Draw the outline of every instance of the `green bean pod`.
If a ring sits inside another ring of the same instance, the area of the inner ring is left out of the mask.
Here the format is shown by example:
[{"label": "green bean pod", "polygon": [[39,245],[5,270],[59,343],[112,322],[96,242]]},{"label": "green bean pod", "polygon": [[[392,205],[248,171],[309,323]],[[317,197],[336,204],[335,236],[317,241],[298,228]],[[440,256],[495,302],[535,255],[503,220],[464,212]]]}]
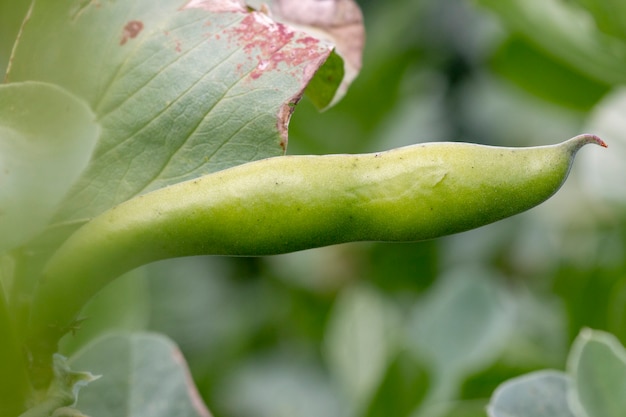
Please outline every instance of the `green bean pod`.
[{"label": "green bean pod", "polygon": [[132,199],[109,210],[86,224],[67,240],[47,264],[35,298],[32,320],[34,336],[38,338],[47,333],[66,330],[86,300],[113,278],[140,265],[165,258],[204,254],[253,256],[277,254],[352,241],[418,241],[463,231],[487,224],[529,209],[553,195],[566,179],[576,152],[585,144],[593,143],[606,146],[602,140],[592,135],[580,135],[558,145],[526,148],[504,148],[462,143],[438,143],[420,144],[377,153],[355,155],[283,156],[245,164],[161,189]]}]

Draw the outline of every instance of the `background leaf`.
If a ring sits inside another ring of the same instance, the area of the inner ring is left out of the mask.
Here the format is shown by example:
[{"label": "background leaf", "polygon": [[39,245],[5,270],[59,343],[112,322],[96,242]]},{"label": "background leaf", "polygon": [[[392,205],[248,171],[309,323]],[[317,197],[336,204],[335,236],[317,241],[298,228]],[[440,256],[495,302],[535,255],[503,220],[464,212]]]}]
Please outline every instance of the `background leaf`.
[{"label": "background leaf", "polygon": [[248,161],[282,154],[286,147],[289,118],[307,83],[332,51],[332,46],[277,22],[261,12],[251,12],[234,2],[192,2],[186,8],[183,1],[88,2],[75,0],[64,0],[60,2],[37,2],[16,50],[8,75],[10,81],[29,79],[43,80],[61,85],[87,100],[94,108],[103,127],[103,133],[91,163],[64,206],[58,220],[83,221],[118,203],[138,194]]},{"label": "background leaf", "polygon": [[513,318],[512,310],[507,308],[505,294],[489,271],[478,269],[466,270],[449,271],[425,296],[422,303],[414,308],[410,325],[410,345],[416,355],[427,358],[432,371],[442,378],[458,378],[472,372],[472,368],[480,362],[493,360],[499,352],[496,340],[503,342],[501,335]]},{"label": "background leaf", "polygon": [[0,0],[0,80],[4,79],[6,69],[8,64],[12,49],[15,43],[18,33],[31,1],[29,0]]},{"label": "background leaf", "polygon": [[394,308],[379,294],[363,286],[356,286],[349,291],[345,291],[335,304],[327,330],[325,341],[325,356],[339,388],[355,410],[363,410],[382,381],[386,370],[397,348],[397,319]]},{"label": "background leaf", "polygon": [[585,411],[588,416],[616,417],[623,416],[626,404],[626,351],[614,335],[604,332],[584,329],[575,342],[568,361],[568,371],[574,377],[576,405],[580,405]]},{"label": "background leaf", "polygon": [[581,8],[570,2],[555,0],[513,0],[505,3],[494,0],[479,0],[478,3],[491,9],[513,30],[558,59],[599,82],[613,84],[626,82],[626,75],[623,70],[626,45],[607,35],[598,31],[586,10]]},{"label": "background leaf", "polygon": [[605,33],[620,38],[626,42],[626,5],[622,2],[618,0],[605,0],[601,1],[595,0],[575,0],[574,2],[584,7],[592,14],[599,29]]},{"label": "background leaf", "polygon": [[488,407],[488,413],[490,417],[578,417],[569,409],[567,397],[571,380],[569,376],[562,372],[552,371],[540,371],[510,380],[503,384],[496,390]]},{"label": "background leaf", "polygon": [[76,407],[86,414],[96,416],[137,417],[169,417],[173,416],[188,417],[210,417],[189,376],[186,364],[179,350],[170,340],[163,336],[149,333],[135,333],[133,334],[111,334],[97,340],[73,356],[69,361],[73,369],[88,369],[103,376],[81,391]]},{"label": "background leaf", "polygon": [[148,286],[145,270],[140,268],[126,273],[100,291],[83,309],[74,329],[61,340],[59,347],[60,353],[69,357],[91,341],[109,332],[123,332],[144,331],[148,325],[150,300],[148,294]]},{"label": "background leaf", "polygon": [[408,416],[425,398],[429,384],[429,376],[425,366],[416,360],[415,357],[405,350],[401,350],[390,364],[387,370],[385,377],[372,397],[366,413],[361,414],[366,417],[377,417],[386,415],[399,417]]},{"label": "background leaf", "polygon": [[505,294],[488,271],[477,268],[472,270],[455,270],[440,278],[439,282],[424,297],[423,301],[414,308],[408,330],[408,343],[412,352],[428,366],[432,376],[431,389],[423,405],[424,409],[421,415],[438,415],[448,409],[448,403],[456,394],[464,378],[494,360],[502,352],[504,339],[502,335],[510,328],[513,321],[513,310],[507,308]]},{"label": "background leaf", "polygon": [[[557,59],[540,48],[520,37],[513,36],[502,44],[492,58],[492,64],[495,71],[499,74],[514,82],[525,90],[549,101],[577,110],[588,111],[609,91],[610,87],[607,83],[593,79],[577,71],[573,71]],[[570,87],[576,84],[576,88]]]},{"label": "background leaf", "polygon": [[[626,157],[626,119],[624,115],[626,111],[626,87],[614,88],[602,101],[601,100],[590,114],[585,129],[596,132],[603,137],[611,138],[611,153],[601,160],[595,155],[581,154],[580,164],[586,172],[594,172],[601,166],[604,170],[604,174],[600,176],[575,174],[584,186],[585,191],[596,198],[617,203],[626,203],[626,182],[622,180],[626,175],[626,167],[623,162]],[[617,249],[617,245],[607,245],[607,249],[613,248]]]},{"label": "background leaf", "polygon": [[315,362],[298,356],[261,354],[257,357],[238,364],[222,387],[217,388],[221,393],[219,400],[224,410],[224,415],[242,417],[320,417],[344,417],[340,397],[329,382],[329,375],[317,366]]},{"label": "background leaf", "polygon": [[23,244],[43,230],[54,214],[62,200],[87,165],[99,134],[99,126],[94,122],[95,117],[87,105],[62,88],[41,82],[26,82],[0,85],[0,250],[7,250]]}]

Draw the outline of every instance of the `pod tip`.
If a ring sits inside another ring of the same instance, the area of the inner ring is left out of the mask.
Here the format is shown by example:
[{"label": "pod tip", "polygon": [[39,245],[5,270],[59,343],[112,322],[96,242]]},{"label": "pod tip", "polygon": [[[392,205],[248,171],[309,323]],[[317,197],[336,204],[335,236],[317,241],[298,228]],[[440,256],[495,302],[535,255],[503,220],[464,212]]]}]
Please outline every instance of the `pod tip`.
[{"label": "pod tip", "polygon": [[608,146],[603,140],[596,135],[592,134],[582,134],[573,138],[572,140],[580,143],[580,146],[582,146],[589,143],[593,143],[605,148],[609,147]]}]

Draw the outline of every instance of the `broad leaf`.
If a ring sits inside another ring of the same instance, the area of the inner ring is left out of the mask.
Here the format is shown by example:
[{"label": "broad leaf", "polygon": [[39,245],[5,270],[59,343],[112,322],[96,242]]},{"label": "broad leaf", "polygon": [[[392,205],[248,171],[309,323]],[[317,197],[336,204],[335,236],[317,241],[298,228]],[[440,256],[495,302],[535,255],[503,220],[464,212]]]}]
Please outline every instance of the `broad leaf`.
[{"label": "broad leaf", "polygon": [[563,372],[551,371],[540,371],[509,380],[500,385],[493,395],[488,408],[489,417],[577,417],[570,409],[568,405],[568,389],[571,383],[571,378]]},{"label": "broad leaf", "polygon": [[170,340],[163,336],[145,333],[134,334],[112,334],[99,339],[73,356],[70,361],[74,369],[88,369],[101,375],[101,378],[82,391],[76,407],[86,414],[95,416],[138,417],[172,417],[210,417],[192,382],[182,354]]},{"label": "broad leaf", "polygon": [[584,329],[574,343],[568,362],[568,370],[575,381],[575,404],[582,406],[588,416],[617,417],[622,417],[626,408],[626,351],[615,336],[604,332]]},{"label": "broad leaf", "polygon": [[575,0],[575,2],[586,8],[592,14],[597,25],[600,30],[606,33],[626,41],[626,3],[621,0]]},{"label": "broad leaf", "polygon": [[87,165],[98,137],[99,129],[92,112],[86,104],[62,88],[41,82],[25,82],[0,85],[0,250],[7,250],[22,245],[45,228],[65,195]]},{"label": "broad leaf", "polygon": [[[606,83],[594,80],[563,64],[531,43],[518,37],[512,37],[503,44],[492,58],[492,65],[497,72],[515,83],[526,91],[539,97],[569,108],[588,112],[610,88]],[[575,84],[577,88],[570,88]]]},{"label": "broad leaf", "polygon": [[0,81],[4,78],[5,73],[13,46],[17,37],[22,22],[30,4],[30,0],[0,0]]},{"label": "broad leaf", "polygon": [[135,195],[248,161],[282,154],[286,146],[288,121],[307,84],[332,51],[332,45],[273,20],[261,11],[250,11],[235,0],[205,1],[140,0],[117,2],[97,2],[74,0],[37,1],[16,49],[8,75],[9,80],[35,79],[54,82],[66,87],[92,104],[103,126],[103,133],[92,162],[64,206],[58,221],[85,220]]},{"label": "broad leaf", "polygon": [[507,26],[553,56],[589,77],[602,83],[613,84],[626,82],[626,73],[623,69],[626,52],[626,44],[597,30],[588,12],[572,3],[558,0],[513,0],[504,2],[499,0],[478,0],[478,3],[495,11]]}]

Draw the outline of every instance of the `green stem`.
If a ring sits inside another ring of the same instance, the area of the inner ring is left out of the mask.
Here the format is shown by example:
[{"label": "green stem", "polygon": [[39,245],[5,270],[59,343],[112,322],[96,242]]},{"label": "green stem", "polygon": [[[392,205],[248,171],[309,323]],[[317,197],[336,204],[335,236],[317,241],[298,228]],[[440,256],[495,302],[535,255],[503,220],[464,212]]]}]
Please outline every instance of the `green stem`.
[{"label": "green stem", "polygon": [[14,321],[12,316],[9,311],[3,285],[0,281],[0,368],[1,372],[0,379],[0,415],[8,417],[18,416],[25,410],[28,399],[31,393],[31,390],[28,379],[27,367],[25,359],[20,348],[14,327]]}]

